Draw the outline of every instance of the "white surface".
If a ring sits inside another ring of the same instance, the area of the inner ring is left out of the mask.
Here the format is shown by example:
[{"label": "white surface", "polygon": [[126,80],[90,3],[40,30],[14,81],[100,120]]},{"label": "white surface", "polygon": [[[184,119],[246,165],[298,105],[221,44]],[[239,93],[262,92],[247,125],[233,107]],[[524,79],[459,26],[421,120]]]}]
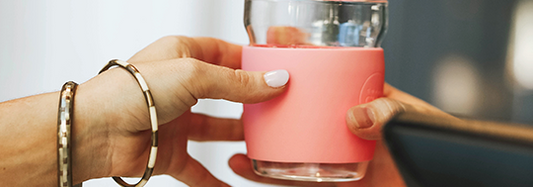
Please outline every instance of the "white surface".
[{"label": "white surface", "polygon": [[[1,0],[0,5],[0,102],[31,95],[58,90],[65,81],[73,80],[81,84],[96,75],[107,61],[114,58],[126,60],[147,45],[159,38],[168,35],[207,36],[220,38],[234,43],[247,44],[247,36],[244,30],[242,20],[244,0],[185,0],[133,1],[129,0],[99,1],[63,1],[43,0],[39,1],[21,0]],[[202,163],[217,177],[233,186],[265,186],[260,184],[249,182],[235,175],[227,165],[228,158],[236,152],[245,152],[244,143],[199,143],[191,142],[189,149],[190,154]],[[242,105],[217,100],[201,101],[194,109],[194,111],[225,117],[239,118],[242,111]],[[186,186],[168,176],[157,176],[148,182],[147,186]],[[87,187],[118,186],[110,179],[95,179],[83,184]]]}]

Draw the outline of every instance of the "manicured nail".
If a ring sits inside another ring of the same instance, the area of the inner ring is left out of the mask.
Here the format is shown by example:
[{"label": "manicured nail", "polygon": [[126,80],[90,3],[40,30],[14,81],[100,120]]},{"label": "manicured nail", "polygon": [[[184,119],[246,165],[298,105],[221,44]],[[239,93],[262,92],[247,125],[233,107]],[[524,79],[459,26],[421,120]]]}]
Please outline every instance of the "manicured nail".
[{"label": "manicured nail", "polygon": [[353,109],[352,113],[353,117],[352,119],[355,119],[355,125],[360,129],[368,128],[372,126],[374,124],[375,118],[373,111],[369,108],[362,107],[358,107],[354,109]]},{"label": "manicured nail", "polygon": [[283,86],[287,83],[289,79],[289,75],[288,71],[284,70],[273,70],[275,71],[270,71],[264,74],[264,76],[263,76],[268,86],[276,88],[279,87]]}]

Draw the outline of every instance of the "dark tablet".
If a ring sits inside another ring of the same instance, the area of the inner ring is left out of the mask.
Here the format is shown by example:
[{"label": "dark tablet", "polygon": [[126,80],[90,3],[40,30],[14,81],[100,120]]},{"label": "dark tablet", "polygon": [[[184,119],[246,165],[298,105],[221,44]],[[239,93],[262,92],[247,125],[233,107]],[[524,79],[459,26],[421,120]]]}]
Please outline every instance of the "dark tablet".
[{"label": "dark tablet", "polygon": [[507,124],[470,120],[453,120],[415,113],[405,113],[398,116],[385,125],[383,132],[386,143],[407,185],[411,187],[474,187],[478,186],[513,187],[533,187],[533,127],[524,125]]}]

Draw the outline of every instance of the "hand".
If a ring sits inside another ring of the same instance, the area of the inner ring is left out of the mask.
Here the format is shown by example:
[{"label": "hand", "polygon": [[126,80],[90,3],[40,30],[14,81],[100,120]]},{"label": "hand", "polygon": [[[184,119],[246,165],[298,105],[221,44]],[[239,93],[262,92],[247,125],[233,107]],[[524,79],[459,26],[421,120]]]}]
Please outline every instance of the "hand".
[{"label": "hand", "polygon": [[[285,87],[269,87],[264,79],[279,79],[287,81],[287,77],[272,76],[264,78],[264,72],[248,72],[234,69],[240,68],[241,46],[231,44],[211,38],[192,38],[171,36],[160,39],[136,54],[128,61],[136,66],[146,80],[154,98],[159,120],[159,149],[154,174],[168,174],[191,186],[228,186],[213,176],[198,162],[187,154],[187,140],[207,141],[212,140],[243,140],[242,124],[240,120],[214,118],[190,112],[190,108],[201,98],[225,99],[238,102],[253,103],[269,100],[283,92]],[[80,130],[78,134],[89,133],[91,138],[78,141],[100,149],[90,149],[94,155],[90,165],[92,169],[87,171],[78,170],[74,167],[74,178],[79,181],[94,177],[117,176],[142,176],[148,159],[151,133],[148,112],[142,93],[133,77],[120,67],[107,71],[79,86],[76,105],[84,108],[75,110],[90,111],[80,115],[80,120],[95,119]],[[86,162],[74,160],[74,164]]]},{"label": "hand", "polygon": [[346,117],[347,125],[352,132],[363,139],[373,140],[377,140],[376,148],[374,158],[370,163],[366,175],[362,180],[353,182],[342,182],[334,184],[320,183],[309,183],[272,179],[259,176],[253,173],[250,160],[243,154],[235,155],[230,159],[229,164],[234,172],[250,180],[267,183],[303,186],[336,186],[340,187],[375,186],[406,186],[402,179],[382,139],[381,128],[385,124],[397,114],[406,111],[416,111],[422,113],[441,116],[448,118],[456,118],[419,99],[401,91],[385,83],[384,88],[384,97],[380,98],[368,103],[352,107],[347,113]]},{"label": "hand", "polygon": [[339,186],[392,186],[405,186],[405,185],[395,164],[382,139],[382,127],[397,114],[406,111],[416,111],[422,113],[436,115],[450,118],[454,117],[419,99],[397,89],[385,83],[384,90],[384,97],[375,100],[371,102],[353,107],[347,112],[346,120],[349,128],[356,135],[364,139],[373,140],[377,140],[374,159],[369,164],[366,176],[360,181],[349,183],[340,183]]}]

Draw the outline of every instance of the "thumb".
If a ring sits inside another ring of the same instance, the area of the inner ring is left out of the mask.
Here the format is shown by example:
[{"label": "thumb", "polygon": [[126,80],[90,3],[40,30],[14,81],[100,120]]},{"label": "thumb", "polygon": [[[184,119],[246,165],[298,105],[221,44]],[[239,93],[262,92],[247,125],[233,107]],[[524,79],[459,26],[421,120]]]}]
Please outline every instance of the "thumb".
[{"label": "thumb", "polygon": [[285,70],[277,70],[266,72],[254,72],[237,69],[238,70],[202,62],[199,66],[201,70],[200,76],[196,76],[198,80],[192,80],[196,86],[201,88],[193,89],[192,94],[197,98],[201,98],[224,99],[237,102],[248,103],[256,103],[269,100],[280,94],[284,91],[289,80],[289,73]]},{"label": "thumb", "polygon": [[351,132],[355,134],[361,138],[369,140],[379,140],[382,136],[381,132],[382,126],[390,120],[396,115],[406,110],[407,105],[397,100],[389,98],[380,98],[371,102],[353,107],[349,109],[347,113],[346,120],[348,126]]}]

